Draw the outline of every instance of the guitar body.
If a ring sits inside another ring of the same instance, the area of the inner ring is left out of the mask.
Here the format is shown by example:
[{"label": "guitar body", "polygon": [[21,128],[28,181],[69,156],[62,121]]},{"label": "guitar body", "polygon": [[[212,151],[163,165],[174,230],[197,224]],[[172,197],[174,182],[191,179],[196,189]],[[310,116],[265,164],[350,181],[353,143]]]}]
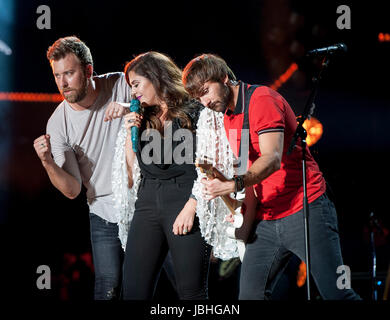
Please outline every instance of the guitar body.
[{"label": "guitar body", "polygon": [[[222,199],[233,216],[234,220],[231,227],[227,227],[226,231],[229,237],[236,240],[238,248],[240,259],[242,262],[245,252],[245,248],[247,243],[253,240],[254,236],[254,223],[256,218],[257,206],[258,202],[255,196],[253,187],[245,188],[245,193],[241,193],[241,199],[234,199],[227,195],[221,196]],[[197,162],[196,165],[210,179],[217,178],[222,181],[226,181],[228,180],[221,172],[206,161],[204,159],[202,163]]]}]

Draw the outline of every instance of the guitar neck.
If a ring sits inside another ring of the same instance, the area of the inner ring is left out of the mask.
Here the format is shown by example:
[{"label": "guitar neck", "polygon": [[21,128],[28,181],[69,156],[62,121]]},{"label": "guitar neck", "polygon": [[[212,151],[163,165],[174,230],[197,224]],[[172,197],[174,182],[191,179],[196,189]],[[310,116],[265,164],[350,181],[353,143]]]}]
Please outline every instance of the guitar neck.
[{"label": "guitar neck", "polygon": [[219,170],[214,167],[212,167],[212,176],[213,178],[217,178],[222,181],[224,182],[229,180],[219,171]]},{"label": "guitar neck", "polygon": [[235,211],[237,203],[237,200],[232,199],[231,197],[227,195],[226,195],[221,196],[221,197],[225,204],[228,208],[230,212],[234,215],[236,213]]},{"label": "guitar neck", "polygon": [[[234,214],[236,213],[235,210],[239,205],[237,200],[233,199],[228,195],[223,195],[221,197],[225,204],[233,215]],[[206,174],[209,179],[211,179],[218,178],[219,180],[224,182],[229,180],[219,171],[219,170],[214,167],[213,167],[209,170],[207,170]]]},{"label": "guitar neck", "polygon": [[[217,168],[213,167],[211,163],[209,162],[207,163],[203,162],[201,163],[197,163],[196,166],[199,167],[202,172],[206,174],[207,178],[213,180],[211,179],[217,178],[221,181],[224,182],[230,180],[225,177],[225,175],[220,172]],[[225,204],[228,208],[231,213],[233,214],[237,213],[235,211],[240,205],[239,201],[233,199],[228,195],[223,195],[221,197]]]}]

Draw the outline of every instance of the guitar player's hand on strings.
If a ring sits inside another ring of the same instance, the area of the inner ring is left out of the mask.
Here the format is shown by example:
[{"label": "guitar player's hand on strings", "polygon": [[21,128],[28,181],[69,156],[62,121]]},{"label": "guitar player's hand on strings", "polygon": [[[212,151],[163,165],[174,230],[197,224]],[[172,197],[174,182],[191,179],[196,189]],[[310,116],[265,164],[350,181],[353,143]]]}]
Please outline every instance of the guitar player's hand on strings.
[{"label": "guitar player's hand on strings", "polygon": [[214,199],[219,196],[223,195],[227,195],[231,193],[234,193],[235,189],[235,182],[232,180],[224,181],[224,182],[220,180],[217,178],[211,179],[213,180],[205,179],[205,178],[200,181],[203,185],[203,198],[206,200],[210,200]]}]

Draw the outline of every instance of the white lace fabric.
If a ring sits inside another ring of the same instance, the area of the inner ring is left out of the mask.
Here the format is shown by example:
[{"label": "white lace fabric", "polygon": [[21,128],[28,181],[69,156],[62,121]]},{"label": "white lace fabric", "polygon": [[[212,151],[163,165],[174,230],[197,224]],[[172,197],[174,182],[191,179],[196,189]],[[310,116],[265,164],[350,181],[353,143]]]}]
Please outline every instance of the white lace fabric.
[{"label": "white lace fabric", "polygon": [[133,178],[133,184],[132,188],[128,188],[128,176],[126,162],[125,144],[127,133],[124,123],[118,134],[115,147],[115,151],[112,166],[112,187],[114,206],[117,210],[118,231],[118,235],[122,245],[123,250],[125,250],[126,246],[128,232],[135,210],[135,203],[137,199],[137,194],[141,178],[140,173],[140,169],[136,156],[132,170]]},{"label": "white lace fabric", "polygon": [[[192,192],[197,199],[197,204],[196,213],[199,219],[201,233],[207,243],[213,246],[213,255],[223,260],[227,260],[239,256],[236,240],[228,237],[226,230],[231,224],[224,219],[230,212],[220,196],[210,201],[204,200],[202,194],[203,184],[199,181],[207,176],[201,172],[199,168],[196,168],[198,177],[194,184]],[[207,157],[214,167],[216,168],[228,178],[232,178],[234,174],[234,169],[233,165],[234,157],[233,153],[226,136],[224,125],[223,114],[204,108],[200,114],[196,134],[197,138],[196,157],[199,161]]]}]

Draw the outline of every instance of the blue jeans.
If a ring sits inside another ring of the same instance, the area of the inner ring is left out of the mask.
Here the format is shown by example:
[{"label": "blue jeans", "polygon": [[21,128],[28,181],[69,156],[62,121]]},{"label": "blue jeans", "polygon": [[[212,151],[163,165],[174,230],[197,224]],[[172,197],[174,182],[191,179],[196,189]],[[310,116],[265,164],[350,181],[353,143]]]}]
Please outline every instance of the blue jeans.
[{"label": "blue jeans", "polygon": [[[305,257],[303,210],[296,213],[281,219],[262,221],[257,225],[256,232],[257,237],[255,241],[247,245],[241,269],[240,288],[239,300],[257,300],[270,299],[274,288],[293,254],[304,261]],[[319,292],[323,299],[337,300],[346,299],[356,300],[361,298],[351,289],[338,289],[337,280],[340,275],[337,271],[338,266],[343,265],[340,243],[336,210],[332,203],[324,193],[309,205],[309,227],[310,257],[310,271]]]},{"label": "blue jeans", "polygon": [[90,213],[90,226],[92,250],[95,275],[95,279],[94,300],[109,300],[118,299],[121,291],[122,269],[124,254],[118,235],[118,225],[115,223],[111,223],[93,213]]}]

